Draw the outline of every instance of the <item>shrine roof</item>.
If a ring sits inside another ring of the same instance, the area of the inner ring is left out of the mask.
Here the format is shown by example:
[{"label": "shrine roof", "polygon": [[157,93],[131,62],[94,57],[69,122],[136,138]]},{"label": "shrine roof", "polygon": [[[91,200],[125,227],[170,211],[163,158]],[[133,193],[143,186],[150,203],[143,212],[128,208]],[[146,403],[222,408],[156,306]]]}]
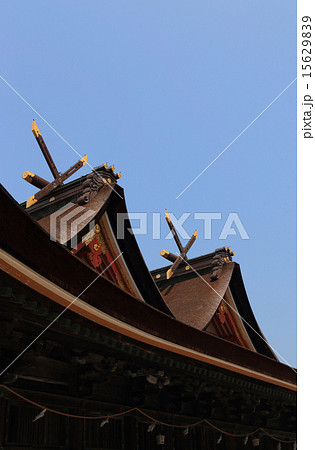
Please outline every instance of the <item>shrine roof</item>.
[{"label": "shrine roof", "polygon": [[[19,206],[1,185],[0,192],[0,213],[9,219],[1,221],[0,228],[1,257],[0,269],[53,301],[64,305],[72,298],[80,298],[71,308],[75,313],[84,316],[89,320],[116,331],[121,336],[126,336],[169,352],[179,353],[184,357],[202,361],[250,377],[295,390],[295,374],[291,368],[280,363],[270,356],[254,352],[192,327],[162,312],[151,305],[140,301],[109,281],[101,277],[95,277],[96,272],[62,245],[51,240],[49,235]],[[235,295],[242,295],[237,265],[235,264],[231,280],[235,279]],[[113,201],[113,211],[117,210]],[[122,204],[117,201],[116,206]],[[59,263],[52,264],[52,260]]]},{"label": "shrine roof", "polygon": [[166,275],[170,265],[151,271],[152,276],[160,290],[166,303],[176,319],[201,330],[207,330],[227,292],[229,293],[235,303],[235,311],[240,318],[256,351],[269,357],[277,359],[262,332],[257,322],[249,302],[239,264],[232,261],[230,248],[224,247],[211,253],[183,261],[169,280]]}]

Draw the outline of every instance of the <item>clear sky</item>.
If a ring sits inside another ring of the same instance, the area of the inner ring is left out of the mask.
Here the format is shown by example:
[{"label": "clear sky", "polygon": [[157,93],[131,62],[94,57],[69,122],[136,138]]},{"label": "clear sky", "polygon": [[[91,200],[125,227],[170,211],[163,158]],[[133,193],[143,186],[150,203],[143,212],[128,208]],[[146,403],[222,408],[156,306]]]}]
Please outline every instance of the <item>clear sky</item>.
[{"label": "clear sky", "polygon": [[[127,205],[130,212],[163,212],[166,207],[178,217],[185,212],[192,213],[185,223],[188,234],[198,227],[199,237],[189,253],[190,257],[208,253],[221,246],[229,244],[236,253],[234,260],[239,262],[251,304],[263,332],[273,347],[292,365],[296,365],[296,87],[295,83],[259,117],[255,123],[188,189],[177,199],[178,194],[236,138],[296,77],[296,4],[285,0],[254,2],[250,0],[236,2],[196,0],[119,0],[50,2],[14,0],[2,3],[0,16],[1,74],[81,155],[87,154],[92,167],[108,162],[122,172],[120,183],[125,189]],[[31,132],[31,121],[35,118],[60,171],[64,171],[79,158],[0,78],[0,146],[2,158],[1,182],[19,202],[27,198],[36,191],[21,179],[22,171],[28,170],[50,180],[51,176]],[[162,222],[162,240],[153,240],[149,218],[149,233],[137,239],[150,270],[165,265],[159,254],[161,248],[176,252],[175,242],[164,240],[168,227]],[[229,212],[237,212],[250,238],[244,241],[239,233],[224,240],[218,239]],[[192,216],[196,212],[222,213],[222,220],[213,221],[212,240],[203,239],[203,223]],[[86,165],[81,175],[90,171]]]}]

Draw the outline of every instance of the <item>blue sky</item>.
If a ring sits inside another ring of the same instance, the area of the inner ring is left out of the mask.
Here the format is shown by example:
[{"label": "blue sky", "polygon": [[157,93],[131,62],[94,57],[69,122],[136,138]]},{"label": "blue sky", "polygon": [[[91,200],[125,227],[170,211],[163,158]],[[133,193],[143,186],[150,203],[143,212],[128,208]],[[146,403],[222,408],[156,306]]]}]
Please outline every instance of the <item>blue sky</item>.
[{"label": "blue sky", "polygon": [[[83,156],[86,152],[92,167],[108,162],[122,172],[120,183],[125,189],[128,209],[132,212],[163,212],[166,207],[178,217],[184,212],[220,212],[223,220],[214,222],[212,240],[202,239],[202,223],[190,217],[184,224],[189,234],[197,227],[201,234],[189,253],[191,257],[210,252],[223,245],[230,245],[236,253],[234,259],[240,263],[250,302],[262,330],[273,347],[292,365],[296,365],[296,87],[295,83],[177,200],[178,195],[249,123],[253,121],[296,76],[296,5],[286,0],[253,2],[164,0],[154,1],[115,1],[19,2],[13,1],[1,4],[0,29],[2,62],[0,74]],[[34,117],[61,172],[77,161],[78,156],[24,103],[0,80],[0,145],[2,157],[1,182],[19,202],[34,194],[34,189],[21,180],[22,171],[29,170],[47,179],[52,178],[31,132],[31,122]],[[139,244],[150,270],[165,264],[159,253],[162,248],[176,252],[174,241],[154,240],[150,234],[138,237]],[[238,233],[224,241],[218,239],[229,212],[237,212],[249,235],[250,240],[242,240]],[[168,226],[162,221],[162,236],[166,235]]]}]

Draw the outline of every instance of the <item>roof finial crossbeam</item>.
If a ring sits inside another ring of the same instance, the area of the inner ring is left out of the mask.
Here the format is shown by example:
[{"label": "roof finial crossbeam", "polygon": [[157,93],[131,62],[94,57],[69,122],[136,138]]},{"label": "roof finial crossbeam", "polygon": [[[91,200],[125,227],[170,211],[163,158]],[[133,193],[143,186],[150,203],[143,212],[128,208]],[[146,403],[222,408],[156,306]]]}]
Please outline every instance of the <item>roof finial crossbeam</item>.
[{"label": "roof finial crossbeam", "polygon": [[40,132],[35,121],[36,120],[33,120],[32,125],[32,131],[35,138],[42,152],[45,159],[54,178],[55,179],[59,178],[59,173],[51,155]]},{"label": "roof finial crossbeam", "polygon": [[30,197],[26,202],[26,208],[31,206],[46,195],[53,191],[57,187],[63,184],[64,181],[72,175],[84,165],[86,164],[87,160],[87,154],[76,163],[63,173],[59,173],[42,136],[39,130],[35,121],[33,119],[32,126],[32,131],[52,174],[54,178],[54,181],[50,182],[28,171],[25,171],[22,176],[23,179],[31,184],[32,184],[40,189],[37,193]]},{"label": "roof finial crossbeam", "polygon": [[171,218],[167,210],[165,210],[165,218],[168,224],[172,234],[180,252],[178,256],[163,249],[160,253],[164,258],[174,263],[173,264],[170,269],[168,269],[166,276],[168,280],[175,272],[178,267],[182,261],[187,261],[187,254],[193,244],[198,236],[198,232],[196,229],[188,242],[184,248],[181,243],[175,228],[171,220]]}]

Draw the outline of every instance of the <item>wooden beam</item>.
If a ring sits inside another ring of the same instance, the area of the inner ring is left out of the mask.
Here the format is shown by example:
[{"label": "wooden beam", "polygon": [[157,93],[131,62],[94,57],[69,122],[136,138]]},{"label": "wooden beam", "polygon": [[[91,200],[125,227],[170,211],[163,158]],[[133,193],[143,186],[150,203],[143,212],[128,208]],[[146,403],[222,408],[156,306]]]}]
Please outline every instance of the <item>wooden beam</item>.
[{"label": "wooden beam", "polygon": [[183,253],[184,250],[181,243],[176,231],[176,230],[172,222],[169,214],[167,210],[165,210],[165,218],[172,234],[180,252],[181,253]]},{"label": "wooden beam", "polygon": [[40,189],[41,189],[50,183],[50,182],[28,171],[24,171],[22,175],[22,177],[24,180]]},{"label": "wooden beam", "polygon": [[57,187],[61,185],[64,181],[72,175],[83,166],[86,164],[87,160],[87,155],[84,156],[84,157],[80,159],[77,163],[72,166],[65,172],[59,176],[59,173],[57,179],[43,187],[41,190],[29,198],[26,202],[26,208],[30,207],[43,197],[47,195]]},{"label": "wooden beam", "polygon": [[162,250],[160,253],[161,256],[168,260],[172,262],[175,262],[177,258],[177,255],[174,254],[165,250]]},{"label": "wooden beam", "polygon": [[39,130],[35,121],[33,119],[32,126],[32,131],[35,138],[40,148],[52,174],[55,179],[59,178],[59,173],[52,158],[43,138]]}]

